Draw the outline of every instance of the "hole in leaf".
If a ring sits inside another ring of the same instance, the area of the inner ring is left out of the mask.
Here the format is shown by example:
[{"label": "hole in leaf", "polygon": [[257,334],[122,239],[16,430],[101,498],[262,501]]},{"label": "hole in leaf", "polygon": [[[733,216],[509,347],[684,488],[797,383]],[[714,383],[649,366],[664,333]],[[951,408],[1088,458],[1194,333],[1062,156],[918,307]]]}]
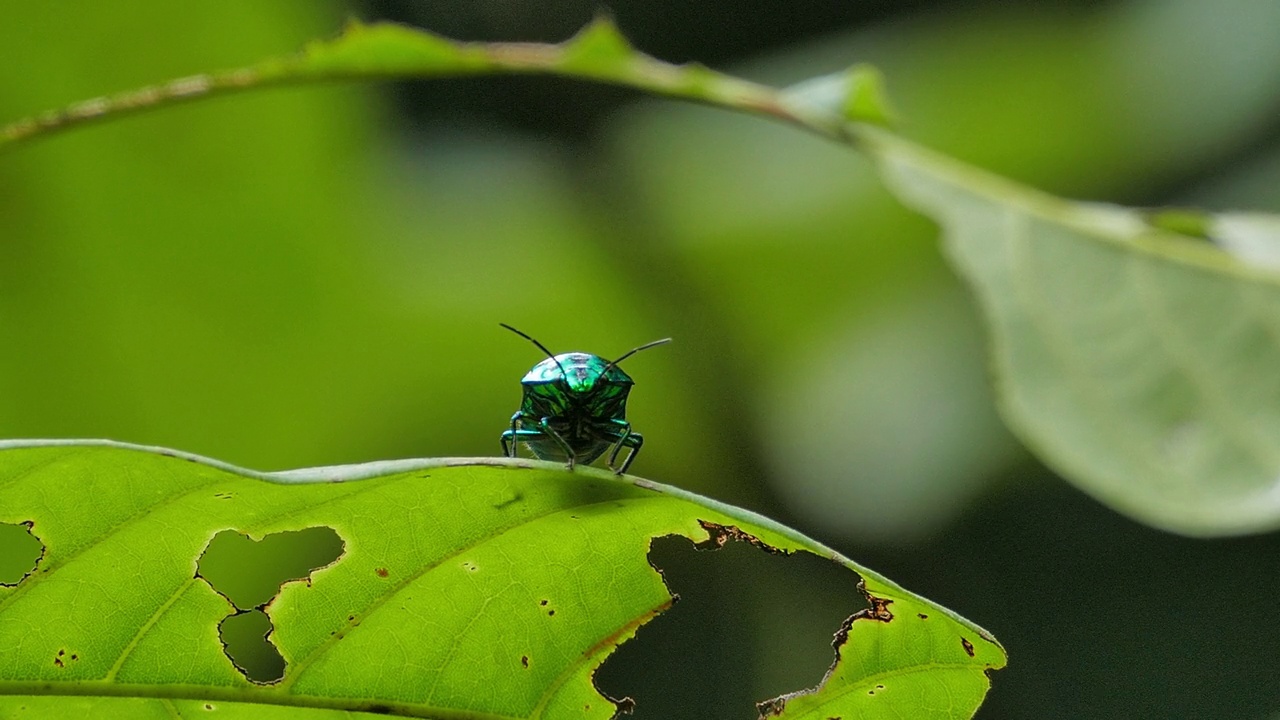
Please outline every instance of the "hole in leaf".
[{"label": "hole in leaf", "polygon": [[806,552],[785,555],[766,552],[745,542],[727,542],[716,552],[699,551],[689,539],[670,535],[652,540],[648,561],[662,573],[669,589],[679,598],[673,607],[643,627],[604,662],[595,675],[596,686],[609,698],[633,698],[635,720],[681,717],[702,717],[749,720],[758,718],[757,702],[818,686],[834,661],[833,637],[853,613],[867,606],[856,574],[830,561]]},{"label": "hole in leaf", "polygon": [[269,535],[258,541],[232,530],[220,531],[209,543],[199,560],[197,575],[234,605],[235,611],[219,624],[220,637],[229,658],[248,679],[260,683],[276,682],[284,676],[285,662],[271,642],[269,636],[273,628],[269,617],[263,610],[278,594],[285,583],[309,579],[312,572],[336,562],[341,556],[345,546],[340,536],[330,527],[314,527],[302,530]]},{"label": "hole in leaf", "polygon": [[31,533],[33,523],[26,522],[18,524],[0,523],[0,586],[15,586],[34,572],[45,551],[45,545]]},{"label": "hole in leaf", "polygon": [[219,625],[219,632],[227,654],[238,669],[251,680],[261,683],[275,682],[284,677],[285,661],[267,636],[273,628],[270,618],[261,610],[255,609],[227,616]]}]

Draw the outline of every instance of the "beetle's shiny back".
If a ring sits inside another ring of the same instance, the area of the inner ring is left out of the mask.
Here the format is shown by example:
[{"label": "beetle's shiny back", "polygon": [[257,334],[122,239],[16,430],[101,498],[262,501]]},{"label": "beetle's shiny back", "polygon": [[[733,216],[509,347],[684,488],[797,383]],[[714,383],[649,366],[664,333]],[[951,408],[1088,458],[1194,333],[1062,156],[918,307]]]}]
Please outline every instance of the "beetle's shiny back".
[{"label": "beetle's shiny back", "polygon": [[610,385],[632,385],[633,381],[627,374],[615,365],[611,367],[609,361],[597,355],[570,351],[544,360],[535,365],[524,377],[521,382],[526,385],[538,385],[563,380],[572,392],[581,393],[591,392],[602,379]]}]

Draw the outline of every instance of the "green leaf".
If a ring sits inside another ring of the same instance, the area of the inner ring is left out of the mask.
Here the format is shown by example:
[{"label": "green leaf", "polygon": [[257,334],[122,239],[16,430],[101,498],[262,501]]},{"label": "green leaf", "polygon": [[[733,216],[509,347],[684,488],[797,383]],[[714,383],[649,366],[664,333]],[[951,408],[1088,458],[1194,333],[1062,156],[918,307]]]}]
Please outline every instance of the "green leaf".
[{"label": "green leaf", "polygon": [[886,126],[894,124],[895,115],[884,87],[884,77],[878,69],[868,64],[858,64],[842,72],[805,80],[784,90],[783,94],[789,104],[796,110],[807,108],[811,115],[822,115],[837,116],[852,122],[863,122]]},{"label": "green leaf", "polygon": [[884,87],[885,81],[882,73],[872,65],[860,64],[851,68],[847,73],[847,96],[842,109],[844,117],[848,120],[858,122],[867,122],[887,126],[893,123],[894,114]]},{"label": "green leaf", "polygon": [[1167,208],[1150,213],[1147,218],[1148,222],[1157,229],[1188,236],[1204,239],[1209,239],[1211,216],[1204,212],[1192,209],[1176,208]]},{"label": "green leaf", "polygon": [[[435,70],[457,73],[465,69],[483,70],[487,65],[481,53],[469,51],[465,45],[431,33],[391,23],[367,25],[352,21],[339,37],[331,41],[314,41],[308,44],[300,55],[262,63],[255,68],[264,78],[297,79],[305,77],[331,78],[369,74],[397,75],[408,74],[427,76]],[[250,80],[254,68],[239,72],[246,81]]]},{"label": "green leaf", "polygon": [[[988,690],[988,671],[1005,665],[1004,651],[984,630],[785,527],[751,513],[637,478],[521,460],[451,459],[391,462],[262,474],[175,452],[98,442],[23,442],[0,443],[0,522],[28,525],[45,550],[37,571],[0,595],[0,709],[7,715],[85,707],[85,712],[144,715],[211,705],[248,715],[275,706],[309,709],[302,717],[329,717],[333,711],[389,712],[431,718],[610,718],[617,708],[592,685],[593,672],[608,655],[673,602],[661,576],[645,559],[653,538],[677,534],[711,546],[740,540],[772,552],[811,552],[846,566],[862,577],[866,595],[849,599],[854,612],[837,638],[838,659],[820,689],[770,701],[767,708],[789,718],[969,718]],[[265,684],[247,680],[224,652],[218,625],[239,609],[204,576],[204,556],[213,540],[228,529],[259,541],[313,528],[337,534],[342,548],[283,572],[288,581],[263,605],[261,592],[233,592],[238,604],[259,603],[273,626],[269,638],[286,664],[281,681]]]},{"label": "green leaf", "polygon": [[1204,224],[1220,240],[1263,250],[1235,249],[1230,255],[1212,243],[1164,231],[1139,211],[1113,206],[1075,203],[1045,195],[917,148],[886,134],[868,131],[864,137],[890,184],[905,202],[940,221],[951,261],[972,286],[989,321],[1000,401],[1009,424],[1053,467],[1098,499],[1148,524],[1193,535],[1239,534],[1280,528],[1280,374],[1280,281],[1267,267],[1266,252],[1276,246],[1275,220],[1233,223],[1223,217]]},{"label": "green leaf", "polygon": [[90,99],[0,127],[0,149],[42,134],[101,119],[203,97],[277,85],[365,78],[460,76],[481,73],[552,73],[635,87],[650,92],[749,109],[783,117],[790,115],[771,89],[714,72],[700,65],[674,66],[633,50],[609,18],[601,16],[576,36],[558,45],[527,43],[462,43],[414,28],[392,23],[350,23],[337,39],[310,42],[302,52],[231,70],[181,78],[123,93]]},{"label": "green leaf", "polygon": [[561,67],[568,70],[581,72],[588,76],[604,74],[610,72],[615,73],[619,67],[638,55],[608,16],[601,15],[566,43],[564,57],[561,63]]}]

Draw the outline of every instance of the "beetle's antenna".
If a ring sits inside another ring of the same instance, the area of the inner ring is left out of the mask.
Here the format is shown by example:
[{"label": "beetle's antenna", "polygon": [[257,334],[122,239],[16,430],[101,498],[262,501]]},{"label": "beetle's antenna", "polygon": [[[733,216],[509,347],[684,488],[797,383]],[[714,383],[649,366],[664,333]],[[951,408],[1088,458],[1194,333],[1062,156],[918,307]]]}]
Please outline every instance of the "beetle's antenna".
[{"label": "beetle's antenna", "polygon": [[[557,366],[560,370],[562,375],[566,375],[564,368],[560,364],[553,353],[537,340],[529,335],[511,326],[504,323],[499,323],[500,326],[511,331],[516,334],[528,340],[545,353]],[[633,350],[629,355],[643,348],[637,348],[637,350]]]},{"label": "beetle's antenna", "polygon": [[602,374],[606,374],[610,369],[619,365],[622,361],[639,352],[657,346],[672,342],[672,338],[666,338],[650,342],[635,348],[627,352],[617,359],[612,361],[607,365]]}]

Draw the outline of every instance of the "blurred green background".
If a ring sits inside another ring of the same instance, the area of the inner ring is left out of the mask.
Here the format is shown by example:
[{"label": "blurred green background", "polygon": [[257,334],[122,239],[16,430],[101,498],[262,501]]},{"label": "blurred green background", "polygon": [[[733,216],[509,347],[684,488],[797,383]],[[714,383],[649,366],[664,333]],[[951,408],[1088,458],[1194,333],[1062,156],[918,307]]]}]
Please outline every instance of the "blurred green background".
[{"label": "blurred green background", "polygon": [[[510,322],[554,349],[613,354],[668,334],[677,342],[627,361],[636,385],[629,417],[647,441],[633,472],[773,515],[994,631],[1012,654],[979,718],[1266,718],[1280,711],[1280,580],[1277,537],[1193,542],[1138,526],[1087,499],[1035,462],[995,417],[979,318],[938,252],[935,227],[894,203],[860,155],[775,123],[559,79],[523,77],[273,90],[176,107],[39,141],[0,157],[0,328],[9,351],[0,356],[0,437],[101,437],[174,447],[265,470],[403,457],[493,455],[538,351],[496,325]],[[1270,0],[960,2],[956,0],[688,4],[615,0],[608,9],[638,47],[670,61],[692,61],[780,85],[870,61],[884,70],[907,137],[1064,196],[1138,204],[1280,211],[1280,3]],[[205,5],[140,0],[132,3],[7,3],[0,29],[0,121],[178,76],[250,63],[336,33],[346,17],[402,20],[465,40],[563,40],[594,15],[593,2],[228,0]],[[812,558],[768,558],[747,547],[702,554],[675,540],[658,542],[653,556],[685,599],[621,650],[598,675],[605,691],[638,699],[637,717],[752,718],[754,701],[816,683],[831,660],[830,637],[857,597],[849,581]]]}]

